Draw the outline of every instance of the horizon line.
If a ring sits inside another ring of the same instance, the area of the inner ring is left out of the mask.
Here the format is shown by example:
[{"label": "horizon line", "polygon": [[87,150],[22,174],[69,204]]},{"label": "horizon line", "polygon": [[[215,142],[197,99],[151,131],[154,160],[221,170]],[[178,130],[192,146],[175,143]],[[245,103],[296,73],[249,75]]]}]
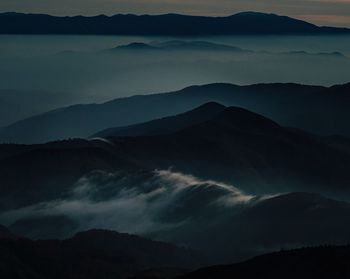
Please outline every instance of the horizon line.
[{"label": "horizon line", "polygon": [[340,26],[320,25],[310,21],[296,17],[277,13],[273,12],[266,12],[254,10],[245,10],[247,11],[242,11],[226,15],[200,15],[181,13],[174,12],[162,13],[154,13],[156,14],[148,13],[115,13],[110,15],[103,13],[91,15],[76,14],[72,15],[57,15],[48,13],[22,12],[10,11],[4,12],[0,12],[0,15],[8,14],[29,15],[44,15],[53,17],[66,18],[83,17],[87,18],[102,17],[106,17],[110,18],[116,16],[140,16],[138,17],[147,16],[166,16],[173,15],[187,17],[191,17],[214,18],[227,18],[238,15],[243,14],[255,14],[270,15],[274,16],[290,18],[296,20],[304,22],[320,27],[328,27],[344,29],[350,29],[350,27],[344,26]]}]

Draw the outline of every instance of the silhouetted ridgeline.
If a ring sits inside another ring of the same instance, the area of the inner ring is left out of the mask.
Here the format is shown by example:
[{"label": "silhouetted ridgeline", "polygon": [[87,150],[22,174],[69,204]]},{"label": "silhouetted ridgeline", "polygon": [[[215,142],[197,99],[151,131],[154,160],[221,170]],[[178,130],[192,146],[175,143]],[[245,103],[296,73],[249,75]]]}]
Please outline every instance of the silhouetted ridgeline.
[{"label": "silhouetted ridgeline", "polygon": [[78,233],[72,238],[65,240],[46,240],[32,241],[28,239],[0,239],[0,277],[10,279],[35,279],[39,278],[62,279],[84,278],[88,279],[99,278],[127,278],[146,269],[171,267],[181,269],[192,269],[204,265],[203,257],[191,250],[179,248],[170,244],[150,240],[131,235],[111,231],[91,230],[86,232]]},{"label": "silhouetted ridgeline", "polygon": [[6,13],[0,14],[0,33],[5,34],[108,34],[131,35],[215,35],[252,34],[332,34],[349,33],[349,29],[343,28],[321,27],[299,20],[288,17],[252,12],[245,12],[226,17],[215,17],[189,16],[174,14],[156,15],[158,16],[144,15],[138,16],[129,14],[125,15],[117,15],[109,17],[104,15],[89,17],[78,16],[72,17],[58,17],[40,14],[30,14]]},{"label": "silhouetted ridgeline", "polygon": [[226,266],[216,266],[202,269],[178,278],[185,279],[229,279],[233,278],[242,279],[254,279],[258,278],[275,279],[293,279],[297,278],[304,279],[318,278],[323,279],[342,279],[350,277],[350,269],[349,265],[350,257],[350,246],[344,246],[336,247],[328,246],[322,247],[306,248],[269,254],[257,257],[248,261]]},{"label": "silhouetted ridgeline", "polygon": [[38,143],[67,138],[88,137],[105,129],[130,125],[180,113],[193,109],[207,102],[218,102],[226,106],[238,106],[260,114],[273,120],[284,126],[289,126],[328,136],[335,134],[346,136],[350,136],[350,128],[348,124],[350,97],[349,92],[350,84],[328,87],[291,84],[280,84],[261,84],[245,86],[239,86],[231,84],[212,84],[200,86],[192,86],[179,91],[169,93],[144,95],[116,99],[102,104],[75,105],[55,110],[19,121],[0,130],[0,142],[7,143]]},{"label": "silhouetted ridgeline", "polygon": [[326,279],[339,279],[350,278],[350,269],[348,264],[350,260],[350,246],[324,246],[282,251],[264,255],[242,262],[229,265],[211,266],[194,271],[190,271],[208,265],[205,256],[188,249],[179,248],[170,244],[153,241],[136,236],[103,230],[91,230],[77,234],[73,237],[65,240],[42,240],[34,241],[23,238],[0,238],[0,277],[12,279],[36,279],[40,278],[61,279],[72,279],[81,278],[90,279],[105,278],[110,279],[115,278],[124,279],[128,278],[137,279],[169,279],[173,278],[184,279],[229,279],[233,278],[246,279],[266,278],[273,279],[285,278],[290,279],[298,278],[303,279],[317,278]]}]

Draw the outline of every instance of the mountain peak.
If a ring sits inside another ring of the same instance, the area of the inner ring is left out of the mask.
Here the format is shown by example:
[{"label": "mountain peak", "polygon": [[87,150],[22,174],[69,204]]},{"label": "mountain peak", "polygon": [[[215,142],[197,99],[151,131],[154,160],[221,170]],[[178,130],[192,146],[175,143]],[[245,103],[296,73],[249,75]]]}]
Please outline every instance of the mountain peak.
[{"label": "mountain peak", "polygon": [[215,111],[221,111],[226,109],[227,107],[219,103],[215,102],[208,102],[192,110],[192,112],[197,111],[197,112],[202,111],[200,112]]},{"label": "mountain peak", "polygon": [[212,120],[216,123],[223,125],[222,124],[235,127],[244,130],[268,131],[272,129],[274,130],[280,128],[280,125],[269,119],[265,117],[250,111],[243,108],[235,107],[232,106],[227,108],[219,114]]},{"label": "mountain peak", "polygon": [[111,128],[98,133],[92,136],[95,137],[115,137],[138,136],[149,136],[169,134],[194,125],[205,122],[211,119],[216,116],[221,112],[226,109],[226,107],[216,102],[207,102],[202,105],[191,110],[174,116],[170,116],[138,124],[128,126]]}]

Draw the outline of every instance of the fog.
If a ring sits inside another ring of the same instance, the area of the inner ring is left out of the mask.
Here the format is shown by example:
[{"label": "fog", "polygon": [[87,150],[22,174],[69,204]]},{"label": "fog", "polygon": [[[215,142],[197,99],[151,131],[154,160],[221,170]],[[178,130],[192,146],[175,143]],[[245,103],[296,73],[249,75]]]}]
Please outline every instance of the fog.
[{"label": "fog", "polygon": [[180,89],[189,85],[222,82],[242,84],[277,82],[292,82],[308,84],[329,85],[348,82],[350,78],[350,36],[323,36],[299,37],[295,36],[235,37],[179,38],[188,41],[205,41],[239,47],[252,52],[235,52],[216,50],[204,50],[198,49],[186,50],[156,51],[128,49],[109,51],[107,50],[134,42],[152,43],[150,42],[173,40],[173,38],[98,36],[9,36],[1,35],[0,40],[0,126],[4,126],[26,117],[52,109],[77,103],[101,102],[120,97],[141,94],[157,93]]},{"label": "fog", "polygon": [[[140,175],[121,173],[108,173],[100,171],[95,171],[81,178],[76,184],[66,198],[45,202],[22,208],[1,213],[0,222],[9,226],[14,223],[15,230],[24,226],[36,219],[40,221],[40,225],[35,228],[34,222],[26,228],[26,235],[34,238],[45,237],[45,220],[59,216],[63,216],[69,221],[62,225],[61,229],[71,223],[75,224],[61,235],[55,230],[53,237],[67,237],[76,232],[96,228],[112,229],[122,232],[141,234],[146,234],[167,229],[173,229],[187,222],[188,223],[195,219],[197,214],[204,215],[206,211],[211,211],[217,208],[225,208],[231,211],[235,206],[248,204],[257,198],[253,196],[246,194],[233,186],[218,182],[202,180],[193,176],[169,170],[155,171],[153,173]],[[56,226],[50,223],[50,229]],[[192,195],[194,199],[189,199]]]}]

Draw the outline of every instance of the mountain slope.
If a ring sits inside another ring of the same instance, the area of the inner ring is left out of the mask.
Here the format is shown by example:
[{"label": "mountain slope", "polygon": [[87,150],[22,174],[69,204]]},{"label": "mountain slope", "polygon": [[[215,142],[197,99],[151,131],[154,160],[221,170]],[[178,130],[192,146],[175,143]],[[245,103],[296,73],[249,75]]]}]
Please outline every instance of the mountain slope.
[{"label": "mountain slope", "polygon": [[117,152],[130,160],[136,160],[155,169],[167,169],[172,167],[184,173],[189,173],[198,177],[231,183],[250,193],[278,193],[288,191],[314,191],[336,196],[342,193],[348,195],[347,184],[350,178],[348,171],[350,164],[349,154],[326,142],[320,137],[283,127],[267,118],[240,108],[229,107],[208,121],[187,127],[174,133],[155,136],[143,136],[113,139]]},{"label": "mountain slope", "polygon": [[18,236],[12,232],[7,228],[4,226],[0,225],[0,240],[7,239],[18,239]]},{"label": "mountain slope", "polygon": [[342,28],[319,27],[315,25],[299,20],[288,17],[254,12],[246,12],[226,17],[215,17],[189,16],[174,14],[157,15],[153,16],[149,15],[115,15],[110,17],[103,15],[91,17],[76,16],[74,17],[57,17],[40,14],[30,14],[6,13],[0,14],[0,33],[5,34],[107,34],[130,35],[165,35],[169,36],[184,35],[220,35],[243,34],[292,34],[349,33],[348,29]]},{"label": "mountain slope", "polygon": [[213,117],[223,111],[226,107],[217,103],[211,102],[203,105],[190,111],[179,115],[167,117],[160,119],[154,120],[149,122],[123,127],[111,128],[98,133],[93,136],[95,137],[108,137],[131,136],[154,135],[167,134],[178,131],[184,128],[200,123],[205,122]]},{"label": "mountain slope", "polygon": [[350,101],[349,88],[349,84],[341,85],[328,88],[317,86],[311,86],[292,84],[263,84],[247,86],[239,86],[228,84],[210,84],[202,86],[192,86],[176,92],[169,93],[137,96],[118,99],[102,104],[78,105],[56,110],[17,122],[0,130],[0,142],[35,143],[50,141],[59,139],[79,137],[88,137],[100,131],[113,127],[127,126],[185,112],[208,102],[217,102],[226,106],[239,106],[250,110],[272,119],[285,126],[290,126],[307,130],[316,133],[327,135],[337,134],[349,136],[350,132],[346,121],[350,117],[348,107]]},{"label": "mountain slope", "polygon": [[[350,230],[349,221],[350,204],[326,198],[317,194],[303,193],[291,193],[272,197],[262,197],[253,199],[239,207],[231,207],[223,202],[220,205],[216,203],[218,207],[213,214],[203,211],[194,215],[191,221],[171,230],[165,230],[152,234],[153,237],[169,242],[181,243],[195,249],[199,249],[208,254],[212,262],[221,264],[244,260],[257,255],[283,249],[291,249],[306,246],[311,246],[327,244],[332,245],[345,245],[350,242],[349,234]],[[191,210],[187,212],[191,217]],[[203,230],[207,233],[202,234]]]},{"label": "mountain slope", "polygon": [[125,136],[107,139],[99,139],[91,141],[77,140],[57,142],[40,145],[0,145],[0,181],[5,181],[1,186],[3,207],[8,208],[22,206],[31,200],[34,204],[49,198],[56,199],[62,197],[81,177],[95,170],[101,170],[107,172],[151,171],[155,169],[165,170],[169,168],[204,179],[220,181],[234,185],[249,193],[262,194],[295,191],[308,191],[326,194],[335,197],[349,197],[350,193],[348,188],[350,161],[350,152],[344,152],[344,147],[327,139],[295,129],[286,128],[265,117],[237,107],[224,108],[220,105],[211,103],[184,114],[119,129],[111,136]]},{"label": "mountain slope", "polygon": [[119,169],[126,170],[139,169],[139,167],[111,152],[109,143],[98,141],[69,140],[71,141],[55,142],[44,145],[34,145],[30,146],[18,145],[1,145],[0,150],[0,179],[2,182],[0,186],[1,195],[0,198],[1,202],[0,209],[9,208],[14,208],[28,205],[42,201],[64,197],[70,191],[72,186],[83,176],[88,173],[96,170],[115,171]]},{"label": "mountain slope", "polygon": [[126,234],[122,234],[112,231],[93,230],[81,233],[70,239],[60,241],[56,240],[38,241],[23,240],[7,241],[0,240],[0,276],[3,278],[23,278],[27,279],[36,278],[100,278],[103,274],[103,278],[126,278],[135,274],[145,269],[167,267],[190,268],[199,267],[201,264],[201,257],[189,250],[178,248],[169,244],[153,241]]},{"label": "mountain slope", "polygon": [[350,276],[350,271],[347,263],[350,258],[350,248],[347,246],[327,246],[323,247],[305,248],[296,250],[284,251],[260,256],[244,262],[226,266],[216,266],[202,269],[178,278],[187,279],[209,279],[213,278],[222,279],[237,278],[244,279],[267,278],[275,279],[282,278],[290,279],[299,278],[320,278],[324,279],[339,278],[346,278]]},{"label": "mountain slope", "polygon": [[[80,228],[102,226],[114,229],[141,233],[156,239],[183,245],[210,252],[213,262],[231,262],[274,250],[327,243],[344,245],[350,241],[350,207],[348,203],[326,198],[318,193],[338,199],[350,200],[349,183],[350,154],[332,140],[307,133],[297,129],[286,128],[265,117],[241,108],[229,107],[222,110],[222,106],[211,103],[189,113],[155,121],[157,127],[168,126],[169,120],[182,126],[173,125],[175,130],[155,135],[110,138],[105,140],[76,140],[36,145],[0,145],[0,176],[3,207],[0,216],[12,230],[25,236],[58,237],[69,234]],[[199,112],[206,121],[185,123],[184,116]],[[202,109],[215,106],[220,111],[213,114],[211,109]],[[291,192],[308,192],[317,194],[300,193],[280,194]],[[153,126],[146,123],[140,128]],[[79,210],[71,210],[72,205]]]}]

